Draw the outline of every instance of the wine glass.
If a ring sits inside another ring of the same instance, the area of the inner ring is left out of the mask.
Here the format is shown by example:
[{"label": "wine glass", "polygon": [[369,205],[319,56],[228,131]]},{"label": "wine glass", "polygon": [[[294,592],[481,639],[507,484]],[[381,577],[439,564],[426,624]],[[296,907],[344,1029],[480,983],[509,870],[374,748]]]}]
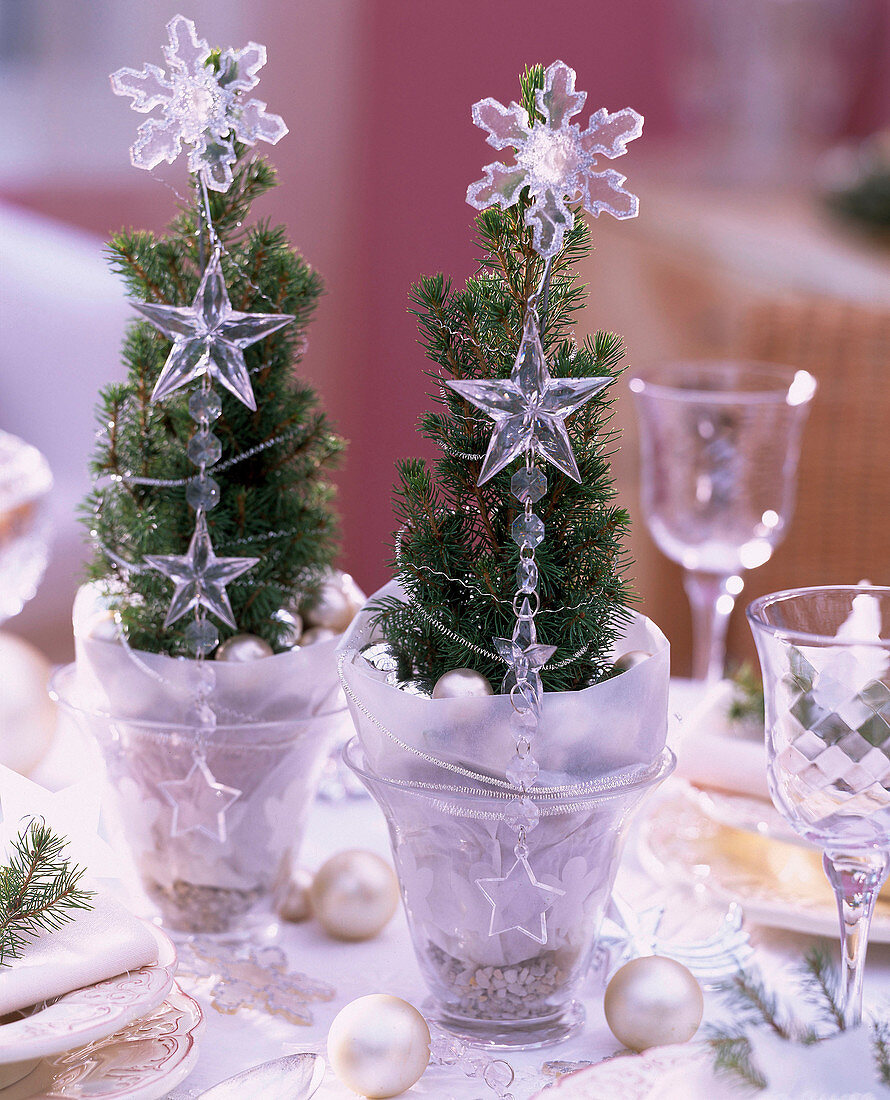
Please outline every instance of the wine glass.
[{"label": "wine glass", "polygon": [[642,509],[652,537],[661,551],[684,568],[684,586],[691,604],[693,624],[693,678],[711,681],[722,678],[724,668],[726,631],[735,600],[744,587],[743,571],[765,564],[784,535],[793,510],[801,433],[817,383],[808,372],[760,362],[701,361],[665,364],[640,373],[630,380],[640,427]]},{"label": "wine glass", "polygon": [[845,1027],[858,1026],[862,1013],[862,984],[868,933],[875,900],[887,875],[890,839],[890,588],[861,585],[794,589],[767,595],[752,602],[747,611],[764,675],[768,781],[774,804],[795,830],[823,849],[823,867],[835,893],[839,910],[844,979],[842,1008]]}]

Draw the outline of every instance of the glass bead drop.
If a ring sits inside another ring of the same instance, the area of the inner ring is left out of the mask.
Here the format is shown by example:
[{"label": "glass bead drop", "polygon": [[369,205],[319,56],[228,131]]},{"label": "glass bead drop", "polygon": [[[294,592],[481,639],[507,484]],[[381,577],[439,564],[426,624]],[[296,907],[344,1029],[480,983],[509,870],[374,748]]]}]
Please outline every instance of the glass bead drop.
[{"label": "glass bead drop", "polygon": [[189,482],[186,488],[186,498],[189,505],[196,510],[201,509],[208,511],[215,507],[220,501],[220,488],[218,482],[205,474],[200,474]]},{"label": "glass bead drop", "polygon": [[543,541],[545,529],[544,524],[538,516],[531,514],[518,517],[511,526],[511,536],[514,542],[522,548],[534,549]]},{"label": "glass bead drop", "polygon": [[516,581],[520,592],[525,593],[530,593],[537,589],[539,576],[537,564],[534,559],[528,558],[521,558],[517,566],[516,573]]},{"label": "glass bead drop", "polygon": [[512,798],[507,804],[504,813],[504,820],[508,827],[516,831],[522,829],[531,830],[538,824],[540,813],[538,807],[530,798],[524,797]]},{"label": "glass bead drop", "polygon": [[506,778],[513,786],[528,788],[536,782],[540,771],[538,763],[531,754],[521,755],[517,752],[512,759],[506,770]]},{"label": "glass bead drop", "polygon": [[208,653],[218,645],[219,637],[216,627],[208,619],[202,619],[191,622],[185,630],[186,642],[195,653]]},{"label": "glass bead drop", "polygon": [[207,423],[215,421],[221,415],[222,407],[220,396],[212,389],[208,390],[198,389],[193,392],[189,399],[189,411],[192,418],[199,423]]},{"label": "glass bead drop", "polygon": [[199,429],[190,439],[187,448],[188,458],[197,466],[213,466],[220,459],[222,452],[222,445],[220,439],[207,429]]},{"label": "glass bead drop", "polygon": [[524,467],[516,471],[511,478],[511,491],[514,497],[522,503],[536,503],[546,494],[548,486],[547,479],[543,472],[537,469]]}]

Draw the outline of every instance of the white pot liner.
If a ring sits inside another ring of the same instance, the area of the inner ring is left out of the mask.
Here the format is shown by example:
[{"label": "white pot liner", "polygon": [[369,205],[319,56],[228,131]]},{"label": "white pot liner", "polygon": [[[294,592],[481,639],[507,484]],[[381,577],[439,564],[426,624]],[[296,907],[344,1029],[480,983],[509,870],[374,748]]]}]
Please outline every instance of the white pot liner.
[{"label": "white pot liner", "polygon": [[[501,780],[514,753],[511,700],[505,695],[458,699],[436,699],[410,694],[382,681],[381,676],[359,654],[364,646],[384,639],[371,627],[372,605],[383,597],[407,598],[395,580],[373,595],[340,642],[341,671],[352,716],[370,770],[382,776],[416,780],[432,770],[444,782],[459,781],[459,773],[451,772],[443,780],[440,766],[452,765]],[[669,675],[669,643],[659,628],[649,619],[632,611],[630,620],[612,649],[612,658],[636,649],[653,656],[615,678],[576,692],[544,692],[541,722],[532,748],[541,767],[540,786],[587,783],[601,776],[650,764],[661,752],[666,742]]]}]

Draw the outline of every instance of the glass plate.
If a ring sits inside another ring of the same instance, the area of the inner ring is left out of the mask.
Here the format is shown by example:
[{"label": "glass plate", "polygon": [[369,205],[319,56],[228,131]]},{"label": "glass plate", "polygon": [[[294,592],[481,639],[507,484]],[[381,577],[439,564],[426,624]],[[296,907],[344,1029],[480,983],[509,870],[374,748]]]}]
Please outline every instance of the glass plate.
[{"label": "glass plate", "polygon": [[176,950],[168,936],[157,927],[145,922],[158,944],[158,962],[68,993],[23,1017],[0,1025],[0,1066],[61,1053],[107,1037],[133,1021],[145,1016],[163,1002],[172,987],[176,963]]},{"label": "glass plate", "polygon": [[167,1000],[151,1014],[134,1021],[112,1035],[79,1048],[18,1067],[8,1065],[0,1069],[10,1084],[0,1089],[1,1100],[49,1100],[63,1096],[70,1100],[158,1100],[179,1084],[192,1071],[198,1055],[196,1038],[202,1027],[203,1015],[197,1003],[175,986]]},{"label": "glass plate", "polygon": [[[821,855],[816,848],[778,838],[767,829],[741,828],[717,820],[703,809],[697,791],[673,788],[656,803],[642,811],[638,835],[638,855],[646,871],[663,884],[674,885],[679,879],[694,884],[702,883],[723,900],[741,903],[748,921],[790,931],[833,937],[837,936],[837,906],[821,867]],[[870,936],[872,942],[890,943],[890,895],[886,887],[877,901]]]}]

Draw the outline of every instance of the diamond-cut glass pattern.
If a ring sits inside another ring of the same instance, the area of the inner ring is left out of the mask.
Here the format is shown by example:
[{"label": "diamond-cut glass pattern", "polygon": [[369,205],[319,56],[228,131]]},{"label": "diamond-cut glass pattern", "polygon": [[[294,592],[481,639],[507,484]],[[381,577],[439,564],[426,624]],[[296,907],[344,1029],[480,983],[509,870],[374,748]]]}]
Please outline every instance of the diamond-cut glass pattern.
[{"label": "diamond-cut glass pattern", "polygon": [[816,842],[838,830],[841,819],[848,836],[852,828],[862,840],[890,835],[890,688],[882,680],[868,679],[853,650],[838,648],[818,671],[798,652],[792,649],[789,672],[780,681],[775,696],[777,713],[771,716],[768,732],[772,750],[771,785],[787,816]]}]

